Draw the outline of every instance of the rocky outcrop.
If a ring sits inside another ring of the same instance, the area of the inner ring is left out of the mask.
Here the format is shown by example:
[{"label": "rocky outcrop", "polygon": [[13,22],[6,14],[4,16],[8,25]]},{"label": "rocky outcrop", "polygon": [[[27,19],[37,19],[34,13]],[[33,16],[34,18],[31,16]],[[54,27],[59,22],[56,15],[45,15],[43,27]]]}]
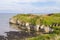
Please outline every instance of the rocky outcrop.
[{"label": "rocky outcrop", "polygon": [[36,25],[35,27],[35,31],[39,31],[39,29],[40,25]]},{"label": "rocky outcrop", "polygon": [[43,25],[39,26],[41,25],[33,25],[27,22],[25,23],[26,22],[22,22],[14,18],[11,18],[9,21],[9,23],[15,24],[19,24],[21,26],[19,27],[24,26],[24,28],[25,28],[29,31],[33,30],[34,31],[42,31],[42,29],[44,33],[48,33],[53,32],[53,29],[48,26]]},{"label": "rocky outcrop", "polygon": [[39,28],[44,31],[42,32],[44,33],[50,33],[54,31],[53,29],[48,26],[43,25]]},{"label": "rocky outcrop", "polygon": [[43,30],[44,28],[44,33],[49,33],[54,32],[52,31],[54,30],[49,27],[44,27]]},{"label": "rocky outcrop", "polygon": [[17,19],[17,23],[20,25],[22,25],[22,22],[18,20]]},{"label": "rocky outcrop", "polygon": [[25,23],[27,24],[25,25],[28,31],[30,31],[30,24],[29,23]]},{"label": "rocky outcrop", "polygon": [[39,26],[41,25],[37,25],[33,28],[35,28],[35,31],[40,31],[44,33],[52,33],[54,30],[48,26],[43,25]]},{"label": "rocky outcrop", "polygon": [[13,24],[17,24],[17,19],[13,18],[10,18],[9,21],[9,23]]}]

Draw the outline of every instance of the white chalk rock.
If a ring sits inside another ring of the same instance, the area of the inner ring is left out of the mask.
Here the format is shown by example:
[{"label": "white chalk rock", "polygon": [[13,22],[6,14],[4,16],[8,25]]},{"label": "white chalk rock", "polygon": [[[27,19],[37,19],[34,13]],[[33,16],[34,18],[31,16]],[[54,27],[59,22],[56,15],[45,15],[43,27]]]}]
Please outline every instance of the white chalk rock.
[{"label": "white chalk rock", "polygon": [[29,23],[26,23],[26,26],[29,26]]},{"label": "white chalk rock", "polygon": [[45,26],[46,25],[43,25],[39,28],[43,29]]},{"label": "white chalk rock", "polygon": [[13,18],[12,17],[9,21],[9,23],[11,23],[16,24],[17,20]]},{"label": "white chalk rock", "polygon": [[40,25],[36,25],[35,28],[36,31],[40,31],[39,30]]}]

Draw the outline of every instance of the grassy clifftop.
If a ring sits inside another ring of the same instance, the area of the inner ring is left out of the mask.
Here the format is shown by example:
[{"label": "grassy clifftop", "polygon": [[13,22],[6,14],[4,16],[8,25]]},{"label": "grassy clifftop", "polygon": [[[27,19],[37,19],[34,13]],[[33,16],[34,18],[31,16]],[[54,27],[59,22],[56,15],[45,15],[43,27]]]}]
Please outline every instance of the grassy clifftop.
[{"label": "grassy clifftop", "polygon": [[35,25],[37,24],[41,24],[50,25],[54,23],[58,23],[59,25],[60,21],[60,13],[55,13],[57,14],[49,14],[43,15],[39,15],[27,14],[19,14],[13,17],[14,18],[15,18],[23,22],[28,22]]}]

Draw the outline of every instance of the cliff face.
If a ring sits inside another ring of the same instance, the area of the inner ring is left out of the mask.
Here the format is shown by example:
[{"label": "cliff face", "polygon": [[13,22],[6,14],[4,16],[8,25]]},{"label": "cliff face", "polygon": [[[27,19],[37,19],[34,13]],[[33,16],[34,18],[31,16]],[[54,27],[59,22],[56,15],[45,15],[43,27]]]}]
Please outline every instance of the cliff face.
[{"label": "cliff face", "polygon": [[[50,27],[56,26],[60,26],[60,20],[59,22],[60,18],[60,15],[59,17],[60,14],[52,14],[48,14],[44,16],[45,15],[39,15],[27,14],[19,14],[15,16],[14,15],[11,19],[10,17],[9,23],[15,24],[19,24],[18,25],[26,27],[28,30],[32,30],[32,29],[36,31],[39,31],[43,29],[46,33],[52,32],[54,30],[51,28]],[[43,27],[43,25],[44,25],[44,26]],[[48,31],[47,32],[47,30],[48,30]]]}]

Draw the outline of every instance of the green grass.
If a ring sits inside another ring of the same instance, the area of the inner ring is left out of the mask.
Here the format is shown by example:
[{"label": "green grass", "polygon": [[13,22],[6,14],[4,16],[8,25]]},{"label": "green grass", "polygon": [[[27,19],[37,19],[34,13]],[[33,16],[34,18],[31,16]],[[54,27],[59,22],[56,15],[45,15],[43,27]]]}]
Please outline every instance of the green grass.
[{"label": "green grass", "polygon": [[36,37],[28,38],[28,40],[49,40],[53,39],[51,40],[55,39],[55,34],[42,34],[44,35],[40,35]]}]

